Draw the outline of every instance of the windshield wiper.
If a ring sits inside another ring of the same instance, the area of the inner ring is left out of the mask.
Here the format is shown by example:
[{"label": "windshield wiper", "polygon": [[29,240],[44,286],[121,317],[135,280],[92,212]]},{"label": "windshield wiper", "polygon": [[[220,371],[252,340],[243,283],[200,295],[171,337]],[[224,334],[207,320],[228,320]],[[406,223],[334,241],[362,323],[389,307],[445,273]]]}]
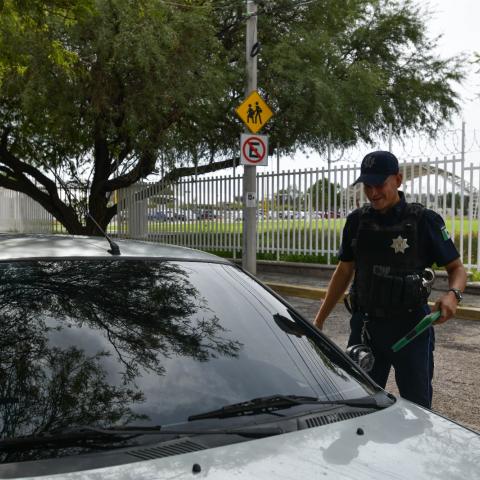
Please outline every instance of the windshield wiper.
[{"label": "windshield wiper", "polygon": [[84,444],[84,446],[94,447],[98,445],[96,442],[112,444],[113,443],[124,443],[137,437],[149,435],[166,436],[176,436],[174,437],[201,435],[237,435],[250,438],[261,438],[281,434],[285,431],[278,427],[260,427],[255,425],[249,428],[209,429],[170,429],[159,426],[141,427],[129,426],[104,429],[88,426],[68,429],[55,433],[51,433],[14,438],[6,438],[0,441],[0,451],[6,451],[20,449],[45,448],[65,448],[73,445]]},{"label": "windshield wiper", "polygon": [[382,409],[390,405],[377,401],[376,396],[371,396],[351,399],[339,400],[331,400],[323,401],[315,397],[291,395],[275,395],[262,397],[239,403],[226,405],[218,409],[194,415],[187,417],[189,421],[212,418],[224,418],[243,415],[250,415],[258,413],[271,413],[277,410],[289,408],[295,406],[308,404],[317,405],[333,405],[350,406],[364,408]]}]

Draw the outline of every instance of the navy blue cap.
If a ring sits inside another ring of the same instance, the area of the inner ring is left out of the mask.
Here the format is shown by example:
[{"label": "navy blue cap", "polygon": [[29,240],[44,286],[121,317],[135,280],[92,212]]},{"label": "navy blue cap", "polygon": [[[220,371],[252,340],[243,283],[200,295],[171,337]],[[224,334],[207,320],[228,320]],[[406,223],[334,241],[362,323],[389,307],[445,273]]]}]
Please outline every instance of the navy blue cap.
[{"label": "navy blue cap", "polygon": [[399,174],[399,166],[397,158],[391,152],[385,151],[375,151],[368,154],[363,158],[361,166],[361,174],[357,180],[355,181],[353,185],[361,182],[368,185],[380,185],[384,183],[388,176]]}]

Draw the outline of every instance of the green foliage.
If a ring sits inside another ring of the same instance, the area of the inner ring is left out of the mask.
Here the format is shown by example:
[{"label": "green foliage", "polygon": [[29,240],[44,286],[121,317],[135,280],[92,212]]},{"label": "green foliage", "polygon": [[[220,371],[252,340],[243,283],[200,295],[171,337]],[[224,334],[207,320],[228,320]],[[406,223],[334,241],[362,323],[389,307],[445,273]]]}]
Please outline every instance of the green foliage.
[{"label": "green foliage", "polygon": [[310,200],[312,210],[322,210],[322,203],[325,207],[326,210],[329,204],[330,206],[336,205],[340,206],[340,195],[341,185],[330,182],[325,178],[319,180],[307,189],[306,193]]},{"label": "green foliage", "polygon": [[[194,164],[199,174],[230,166],[238,154],[238,137],[243,128],[233,111],[244,96],[245,60],[245,2],[241,0],[179,0],[171,3],[160,0],[17,0],[3,0],[0,18],[0,186],[24,192],[42,204],[72,233],[96,233],[96,227],[89,219],[84,227],[77,201],[59,196],[59,182],[89,187],[88,210],[104,228],[116,212],[116,205],[108,202],[111,194],[159,171],[170,179],[192,174]],[[270,135],[270,147],[278,145],[284,153],[307,147],[323,150],[328,142],[341,146],[371,139],[391,122],[394,134],[400,135],[408,129],[434,132],[457,109],[458,99],[453,86],[463,78],[462,58],[442,59],[435,54],[435,42],[426,37],[426,18],[411,0],[300,1],[296,0],[264,0],[258,3],[258,24],[261,49],[258,58],[259,90],[276,113],[263,132]]]},{"label": "green foliage", "polygon": [[472,270],[474,271],[469,272],[469,275],[470,281],[476,282],[480,282],[480,271],[476,270]]},{"label": "green foliage", "polygon": [[283,147],[300,144],[324,148],[329,138],[337,145],[344,145],[359,139],[370,140],[373,134],[386,130],[387,124],[392,123],[395,134],[400,134],[406,129],[425,129],[433,131],[455,107],[456,96],[451,89],[450,82],[458,80],[463,76],[456,61],[442,60],[435,55],[435,43],[426,37],[426,18],[411,1],[366,1],[342,2],[333,0],[311,3],[306,7],[287,1],[266,3],[265,14],[259,17],[259,34],[264,42],[260,78],[266,94],[277,112],[271,131]]},{"label": "green foliage", "polygon": [[117,189],[128,186],[153,173],[160,151],[172,149],[188,120],[197,121],[200,115],[208,115],[219,93],[227,89],[224,72],[228,70],[220,55],[221,45],[215,35],[210,8],[185,10],[158,0],[130,1],[92,0],[92,9],[78,7],[89,5],[85,2],[60,2],[53,4],[22,4],[22,8],[8,1],[8,15],[0,17],[0,48],[1,81],[0,86],[0,186],[25,192],[41,203],[72,233],[94,233],[97,229],[90,220],[84,229],[81,223],[82,212],[74,208],[73,199],[59,201],[57,186],[52,180],[85,185],[90,189],[88,208],[104,228],[116,211],[116,205],[108,206],[109,195]]}]

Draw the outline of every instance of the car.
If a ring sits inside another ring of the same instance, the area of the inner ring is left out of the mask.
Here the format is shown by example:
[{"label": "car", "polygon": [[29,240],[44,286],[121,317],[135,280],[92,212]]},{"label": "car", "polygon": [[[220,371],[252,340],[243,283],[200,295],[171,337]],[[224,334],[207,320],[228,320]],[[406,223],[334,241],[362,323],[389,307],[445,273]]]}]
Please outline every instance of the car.
[{"label": "car", "polygon": [[153,221],[161,221],[163,222],[168,220],[168,217],[166,213],[162,211],[155,211],[147,214],[147,219]]},{"label": "car", "polygon": [[168,210],[164,213],[166,213],[166,217],[168,221],[186,221],[187,219],[185,213],[178,211]]},{"label": "car", "polygon": [[234,221],[239,221],[237,222],[243,221],[243,210],[239,209],[231,212],[231,217],[232,217]]},{"label": "car", "polygon": [[171,210],[164,211],[157,211],[149,213],[147,215],[148,220],[160,221],[164,222],[171,221],[186,221],[187,217],[185,213],[179,212],[175,212]]},{"label": "car", "polygon": [[293,211],[279,211],[278,213],[278,217],[282,219],[295,219],[295,212]]},{"label": "car", "polygon": [[185,221],[191,221],[196,219],[196,214],[194,211],[190,210],[186,209],[188,210],[183,210],[183,211],[182,215]]},{"label": "car", "polygon": [[0,478],[38,478],[43,480],[122,479],[284,479],[477,479],[480,462],[480,437],[477,433],[381,389],[345,353],[280,297],[229,260],[188,248],[104,237],[0,234],[0,388]]},{"label": "car", "polygon": [[332,219],[339,218],[341,217],[340,212],[336,212],[332,210],[330,211],[325,211],[324,214],[324,218],[328,218]]},{"label": "car", "polygon": [[213,210],[202,210],[197,213],[197,220],[207,220],[216,219],[217,217]]}]

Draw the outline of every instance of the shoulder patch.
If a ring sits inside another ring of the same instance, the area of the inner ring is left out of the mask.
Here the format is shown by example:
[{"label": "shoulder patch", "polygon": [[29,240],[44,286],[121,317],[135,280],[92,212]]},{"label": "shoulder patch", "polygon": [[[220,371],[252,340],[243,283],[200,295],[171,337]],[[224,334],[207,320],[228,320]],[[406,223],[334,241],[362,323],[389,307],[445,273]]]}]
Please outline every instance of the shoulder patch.
[{"label": "shoulder patch", "polygon": [[446,241],[450,239],[450,236],[448,231],[445,225],[441,227],[441,234],[444,241]]}]

